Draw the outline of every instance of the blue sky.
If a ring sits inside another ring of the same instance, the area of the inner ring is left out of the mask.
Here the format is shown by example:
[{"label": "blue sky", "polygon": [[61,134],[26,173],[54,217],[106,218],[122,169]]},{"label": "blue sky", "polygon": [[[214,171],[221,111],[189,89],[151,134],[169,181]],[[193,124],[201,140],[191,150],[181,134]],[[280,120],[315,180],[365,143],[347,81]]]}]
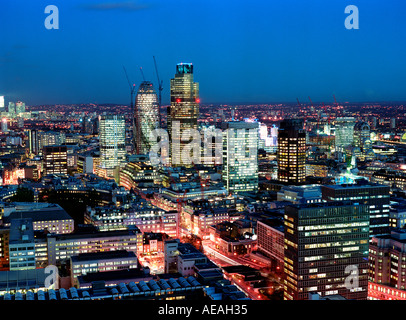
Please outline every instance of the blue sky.
[{"label": "blue sky", "polygon": [[[139,68],[142,67],[146,78],[156,82],[152,56],[156,57],[161,78],[164,82],[163,103],[169,102],[169,81],[173,76],[177,62],[192,62],[194,66],[195,80],[200,83],[200,95],[202,103],[265,103],[302,100],[308,102],[308,95],[315,101],[332,102],[334,93],[338,101],[371,101],[406,100],[405,80],[406,68],[406,3],[401,0],[297,0],[235,1],[223,0],[139,0],[135,1],[91,0],[49,0],[45,1],[1,0],[0,8],[0,95],[6,95],[6,101],[23,100],[29,105],[67,103],[128,103],[129,91],[123,68],[125,66],[132,81],[138,85],[142,79]],[[59,30],[48,30],[44,27],[45,7],[51,4],[59,8]],[[347,30],[344,25],[345,16],[344,10],[347,5],[356,5],[359,10],[359,30]]]}]

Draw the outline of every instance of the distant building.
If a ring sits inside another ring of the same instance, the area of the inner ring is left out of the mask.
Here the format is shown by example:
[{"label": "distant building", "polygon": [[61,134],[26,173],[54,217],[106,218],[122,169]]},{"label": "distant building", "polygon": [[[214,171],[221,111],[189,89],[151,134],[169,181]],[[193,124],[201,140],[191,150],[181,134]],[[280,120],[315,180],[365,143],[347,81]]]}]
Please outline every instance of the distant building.
[{"label": "distant building", "polygon": [[126,153],[125,148],[125,120],[124,115],[112,115],[101,115],[99,122],[99,127],[100,159],[100,164],[101,168],[106,169],[113,169],[119,166],[126,161],[125,157]]},{"label": "distant building", "polygon": [[342,151],[345,147],[353,144],[354,138],[354,132],[355,118],[351,117],[339,117],[335,119],[335,145],[336,151]]},{"label": "distant building", "polygon": [[[176,65],[176,73],[174,78],[170,80],[170,105],[167,110],[167,127],[171,149],[170,151],[171,163],[173,167],[184,165],[182,158],[182,151],[184,148],[190,141],[181,140],[182,134],[188,129],[198,129],[199,105],[199,84],[194,81],[194,69],[192,63],[180,63]],[[176,148],[174,142],[178,142],[179,148]],[[178,130],[175,130],[178,124]],[[193,164],[185,164],[189,166]]]},{"label": "distant building", "polygon": [[[322,296],[338,294],[348,299],[366,300],[368,292],[368,280],[367,276],[368,270],[369,211],[367,205],[358,205],[347,202],[327,202],[316,204],[289,205],[285,207],[285,213],[284,222],[285,226],[284,275],[284,300],[307,300],[310,292],[317,292]],[[348,266],[355,266],[358,277],[358,282],[356,287],[344,285],[348,276],[352,271],[348,272]]]},{"label": "distant building", "polygon": [[135,120],[134,122],[135,126],[134,131],[135,129],[136,144],[135,149],[137,154],[148,154],[151,149],[153,141],[151,141],[151,134],[155,128],[156,129],[160,127],[159,120],[159,113],[158,98],[152,83],[149,81],[143,81],[140,85],[135,100]]},{"label": "distant building", "polygon": [[278,173],[278,182],[294,185],[304,183],[306,176],[306,170],[305,166],[306,156],[306,134],[303,128],[303,120],[299,119],[286,119],[280,123],[280,127],[278,133],[278,147],[277,151]]}]

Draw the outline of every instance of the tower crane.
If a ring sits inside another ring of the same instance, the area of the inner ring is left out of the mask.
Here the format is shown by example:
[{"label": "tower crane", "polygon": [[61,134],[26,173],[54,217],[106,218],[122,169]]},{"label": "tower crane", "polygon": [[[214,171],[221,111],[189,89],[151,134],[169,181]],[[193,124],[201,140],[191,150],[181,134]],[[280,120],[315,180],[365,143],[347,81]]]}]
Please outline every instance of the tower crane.
[{"label": "tower crane", "polygon": [[[130,107],[132,111],[133,117],[132,115],[133,135],[133,144],[135,148],[136,152],[136,154],[139,154],[139,150],[140,146],[137,142],[137,137],[139,137],[139,133],[137,132],[141,129],[140,128],[138,117],[137,116],[137,121],[136,118],[137,114],[138,116],[137,107],[135,103],[133,103],[134,99],[135,89],[136,91],[135,83],[131,84],[125,67],[123,65],[123,67],[126,77],[128,83],[130,88],[130,96],[131,100],[130,103]],[[135,128],[137,130],[136,135],[134,131]]]}]

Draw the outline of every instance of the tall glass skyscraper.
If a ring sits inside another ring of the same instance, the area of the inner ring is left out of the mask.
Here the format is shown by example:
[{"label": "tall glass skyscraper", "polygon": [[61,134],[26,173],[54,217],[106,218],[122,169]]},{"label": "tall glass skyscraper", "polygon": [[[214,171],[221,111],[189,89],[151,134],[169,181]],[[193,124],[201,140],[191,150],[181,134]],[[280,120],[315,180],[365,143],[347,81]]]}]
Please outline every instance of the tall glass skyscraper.
[{"label": "tall glass skyscraper", "polygon": [[125,161],[126,150],[125,149],[125,120],[124,115],[117,115],[111,114],[109,115],[101,115],[99,122],[99,133],[100,155],[100,167],[107,169],[112,169],[118,166]]},{"label": "tall glass skyscraper", "polygon": [[[188,129],[198,129],[199,105],[199,83],[194,82],[193,67],[192,63],[179,63],[176,67],[176,73],[174,78],[170,80],[170,99],[171,101],[167,111],[167,128],[171,145],[174,146],[174,141],[180,142],[180,148],[171,148],[170,153],[172,166],[179,166],[183,165],[181,155],[184,145],[190,143],[189,139],[181,142],[181,138],[184,131]],[[173,135],[172,130],[172,129],[179,125],[179,130],[175,130]]]},{"label": "tall glass skyscraper", "polygon": [[292,184],[300,184],[304,182],[306,173],[305,167],[306,155],[306,134],[303,128],[303,120],[299,119],[286,119],[281,122],[278,132],[278,146],[277,151],[278,173],[278,180],[283,183]]},{"label": "tall glass skyscraper", "polygon": [[342,151],[344,147],[348,146],[352,144],[353,144],[354,136],[354,132],[355,118],[353,117],[339,117],[335,119],[335,143],[336,151]]},{"label": "tall glass skyscraper", "polygon": [[147,81],[144,81],[140,84],[135,101],[135,122],[136,144],[136,154],[148,154],[151,148],[151,144],[150,135],[153,130],[159,128],[159,115],[158,98],[155,90],[151,82]]},{"label": "tall glass skyscraper", "polygon": [[259,123],[255,122],[249,122],[237,121],[235,122],[222,123],[223,139],[223,170],[222,174],[224,183],[227,190],[235,193],[247,191],[258,191],[258,151],[259,129]]}]

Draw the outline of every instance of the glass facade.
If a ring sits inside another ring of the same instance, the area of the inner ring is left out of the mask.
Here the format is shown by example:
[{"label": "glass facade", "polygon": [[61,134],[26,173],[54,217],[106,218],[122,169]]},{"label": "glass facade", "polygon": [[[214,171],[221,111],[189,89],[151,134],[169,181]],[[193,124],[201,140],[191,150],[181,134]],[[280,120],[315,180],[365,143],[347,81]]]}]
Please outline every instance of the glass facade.
[{"label": "glass facade", "polygon": [[125,147],[125,119],[123,115],[101,115],[100,118],[99,136],[100,152],[100,166],[103,168],[112,169],[119,165],[125,161],[126,152]]},{"label": "glass facade", "polygon": [[159,128],[159,113],[158,100],[156,92],[151,82],[147,81],[143,81],[140,85],[136,98],[135,103],[136,109],[135,107],[136,112],[134,121],[135,125],[136,139],[136,150],[137,154],[146,154],[150,151],[152,143],[150,139],[150,135],[153,130]]},{"label": "glass facade", "polygon": [[258,149],[259,127],[258,123],[240,122],[230,122],[222,124],[223,134],[223,179],[227,191],[237,192],[250,191],[254,191],[258,190]]},{"label": "glass facade", "polygon": [[[191,129],[197,130],[198,128],[197,120],[199,116],[199,84],[194,81],[192,64],[188,63],[181,63],[176,66],[176,73],[174,78],[170,80],[170,99],[171,101],[167,111],[167,128],[171,145],[174,146],[174,141],[178,141],[180,144],[180,148],[173,148],[170,152],[172,166],[178,166],[182,164],[181,152],[186,144],[190,143],[190,141],[181,139],[184,130]],[[173,133],[171,128],[175,127],[175,121],[179,126],[179,130]]]},{"label": "glass facade", "polygon": [[278,134],[278,147],[277,151],[278,173],[278,180],[283,183],[298,184],[305,182],[306,172],[305,164],[306,160],[306,135],[303,129],[303,120],[297,119],[288,119],[281,122]]}]

